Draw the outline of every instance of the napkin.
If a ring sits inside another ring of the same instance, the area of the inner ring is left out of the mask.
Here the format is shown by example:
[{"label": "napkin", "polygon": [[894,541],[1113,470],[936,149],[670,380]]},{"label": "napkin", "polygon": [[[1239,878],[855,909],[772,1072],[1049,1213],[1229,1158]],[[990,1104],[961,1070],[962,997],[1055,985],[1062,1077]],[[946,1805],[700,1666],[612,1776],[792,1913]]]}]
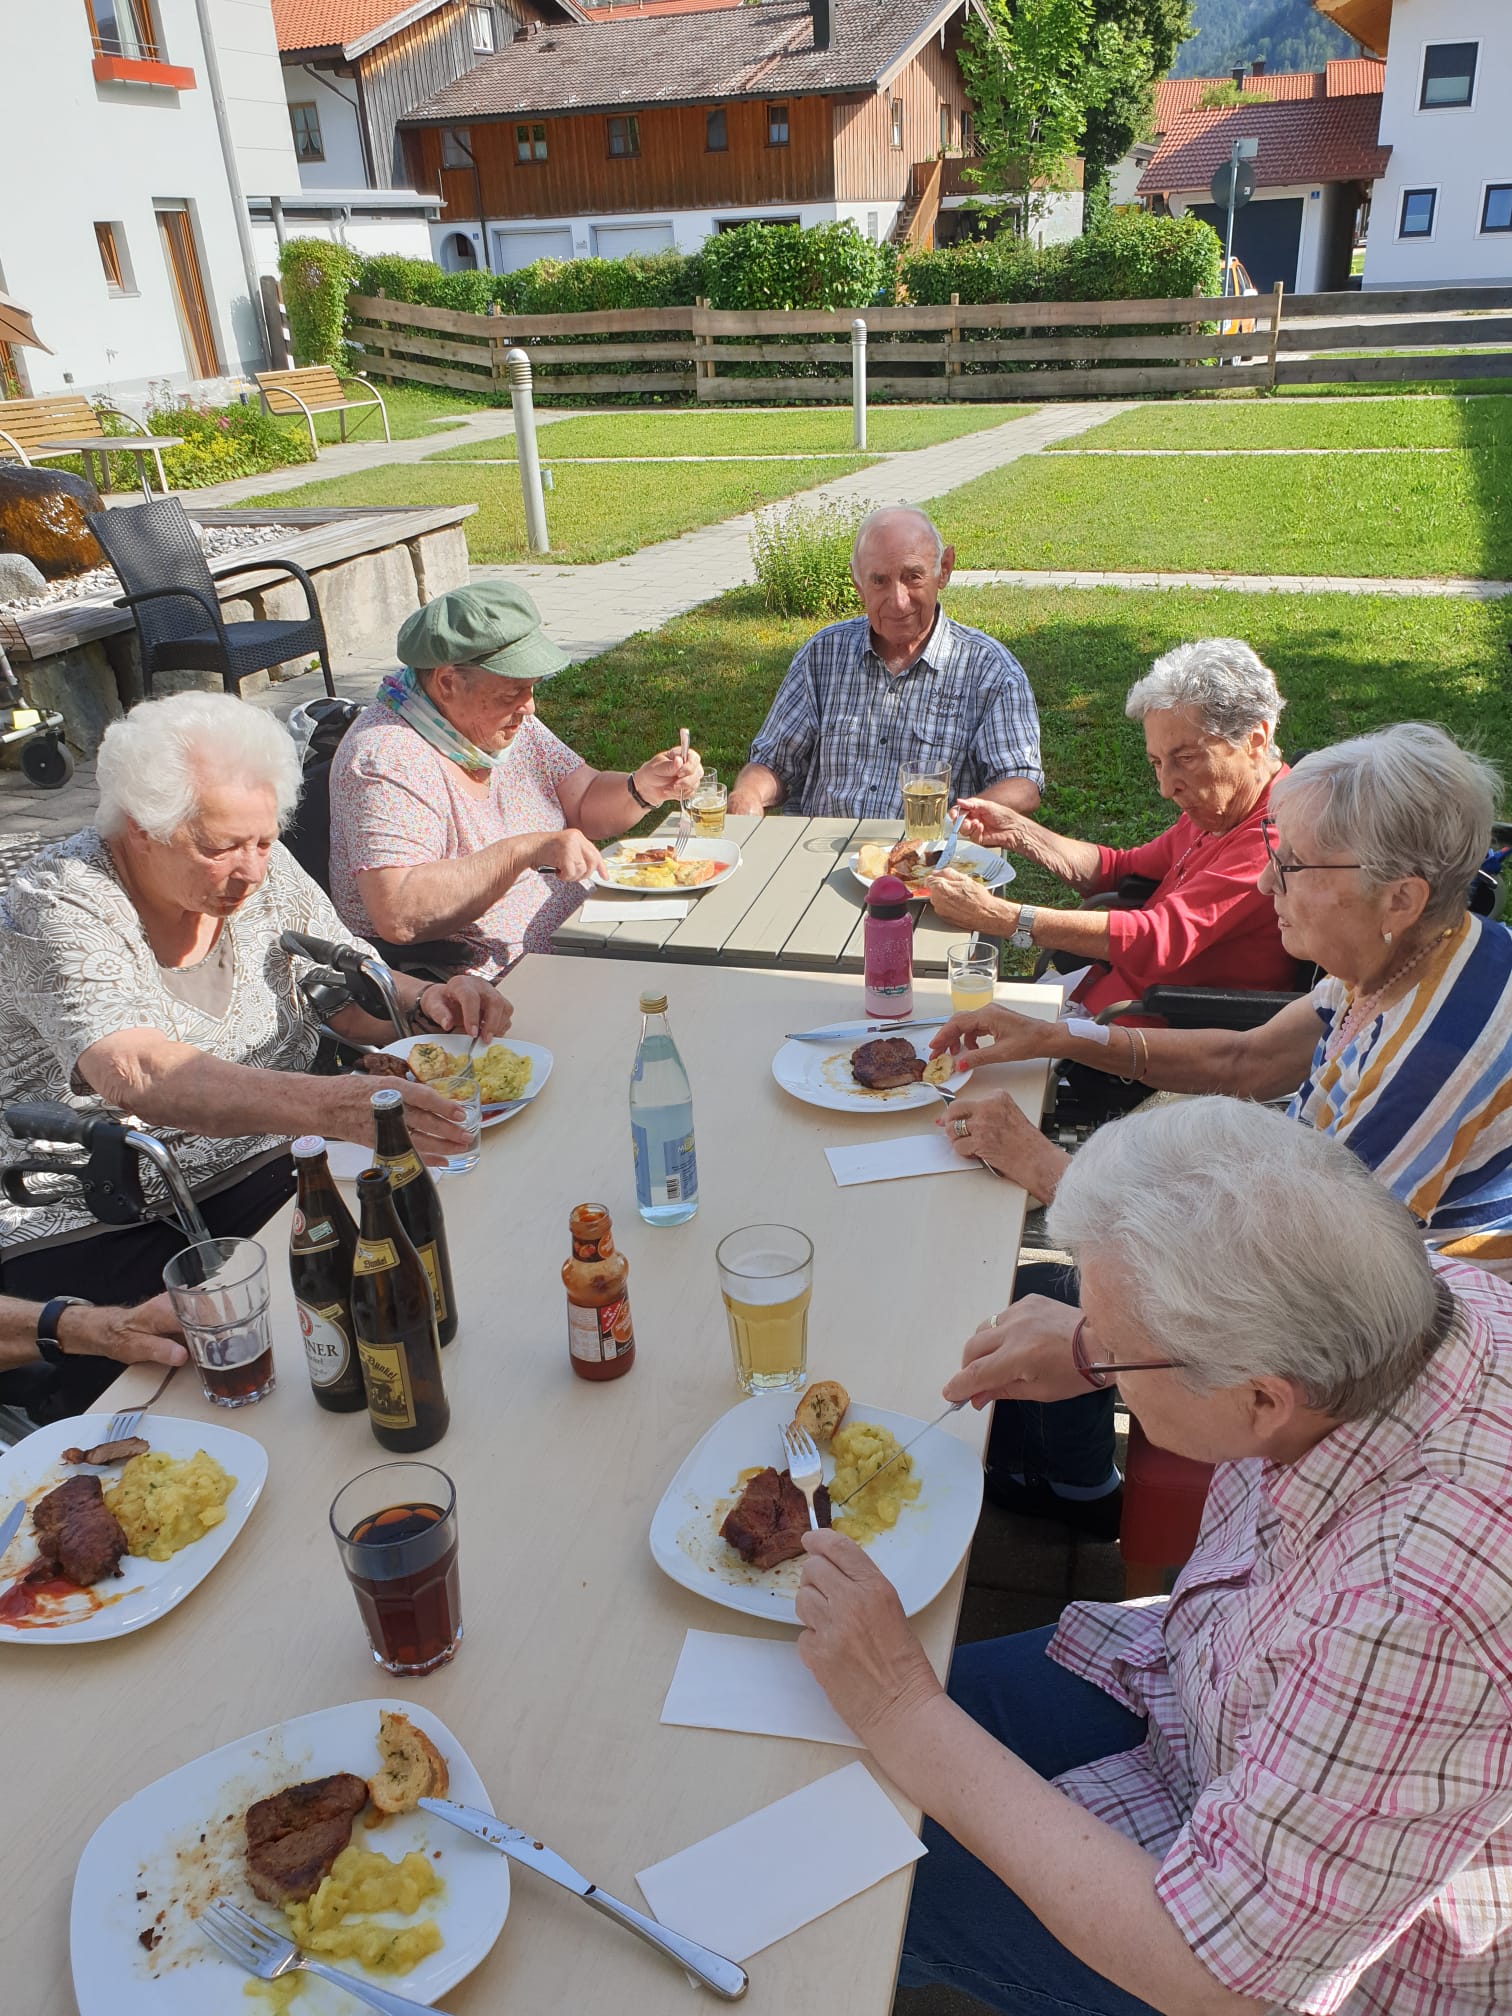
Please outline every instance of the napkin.
[{"label": "napkin", "polygon": [[804,1739],[856,1747],[865,1747],[830,1706],[820,1686],[803,1664],[794,1641],[761,1639],[689,1629],[660,1717],[663,1723]]},{"label": "napkin", "polygon": [[825,1153],[837,1185],[844,1186],[922,1175],[982,1171],[981,1163],[957,1156],[940,1130],[932,1128],[919,1134],[826,1149]]},{"label": "napkin", "polygon": [[739,1963],[911,1863],[927,1851],[861,1762],[854,1762],[638,1874],[637,1882],[653,1914],[661,1921]]},{"label": "napkin", "polygon": [[609,899],[587,899],[576,912],[577,920],[586,923],[634,922],[653,922],[681,920],[690,913],[693,898],[648,899],[640,898],[632,901]]}]

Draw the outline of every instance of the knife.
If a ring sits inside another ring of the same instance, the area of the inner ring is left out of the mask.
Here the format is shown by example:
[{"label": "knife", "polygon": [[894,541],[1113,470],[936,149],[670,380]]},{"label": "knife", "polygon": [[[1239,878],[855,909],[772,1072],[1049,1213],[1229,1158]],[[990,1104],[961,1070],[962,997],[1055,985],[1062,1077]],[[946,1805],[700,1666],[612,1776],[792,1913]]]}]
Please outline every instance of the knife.
[{"label": "knife", "polygon": [[903,1030],[941,1027],[950,1017],[943,1016],[935,1018],[920,1018],[891,1022],[840,1025],[801,1032],[787,1032],[785,1039],[811,1042],[840,1040],[846,1037],[894,1033]]},{"label": "knife", "polygon": [[937,873],[947,868],[953,860],[959,845],[965,814],[959,811],[949,825],[949,832],[941,853],[933,863],[931,872]]},{"label": "knife", "polygon": [[599,1889],[538,1840],[491,1815],[459,1803],[426,1797],[419,1799],[420,1807],[552,1880],[675,1961],[722,1999],[733,2001],[744,1996],[749,1982],[745,1970],[692,1940],[665,1927]]},{"label": "knife", "polygon": [[15,1504],[0,1522],[0,1556],[3,1556],[18,1532],[26,1512],[26,1500],[22,1499]]},{"label": "knife", "polygon": [[840,1499],[831,1498],[831,1510],[848,1503],[869,1485],[888,1468],[910,1452],[924,1436],[940,1425],[949,1416],[965,1405],[965,1401],[958,1401],[947,1406],[936,1419],[924,1425],[910,1441],[898,1450],[855,1490]]}]

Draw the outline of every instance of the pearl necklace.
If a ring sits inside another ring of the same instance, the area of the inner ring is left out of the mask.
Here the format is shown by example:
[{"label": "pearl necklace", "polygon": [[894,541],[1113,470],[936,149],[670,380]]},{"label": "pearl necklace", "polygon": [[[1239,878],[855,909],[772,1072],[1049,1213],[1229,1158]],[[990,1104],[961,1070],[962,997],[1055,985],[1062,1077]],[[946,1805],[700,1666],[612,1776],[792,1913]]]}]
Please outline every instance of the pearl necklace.
[{"label": "pearl necklace", "polygon": [[1352,999],[1336,1031],[1325,1049],[1325,1059],[1331,1059],[1339,1053],[1367,1022],[1385,993],[1404,978],[1451,936],[1453,927],[1448,927],[1427,942],[1400,968],[1388,974],[1372,992]]}]

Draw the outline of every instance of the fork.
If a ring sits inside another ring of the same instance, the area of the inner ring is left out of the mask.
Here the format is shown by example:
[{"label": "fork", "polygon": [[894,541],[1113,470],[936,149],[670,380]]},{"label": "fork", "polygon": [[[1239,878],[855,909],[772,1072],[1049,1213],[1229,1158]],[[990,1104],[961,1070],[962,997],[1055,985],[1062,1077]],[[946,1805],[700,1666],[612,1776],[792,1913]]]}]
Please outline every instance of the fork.
[{"label": "fork", "polygon": [[110,1442],[129,1439],[134,1436],[145,1412],[157,1401],[178,1368],[170,1365],[165,1371],[157,1386],[147,1400],[141,1406],[131,1410],[117,1412],[111,1419],[103,1441]]},{"label": "fork", "polygon": [[200,1931],[230,1960],[259,1979],[272,1981],[296,1970],[308,1972],[345,1990],[355,2000],[385,2016],[429,2016],[424,2005],[305,1956],[293,1942],[270,1929],[250,1913],[224,1899],[214,1900],[197,1920]]},{"label": "fork", "polygon": [[[682,858],[693,832],[693,820],[686,797],[682,800],[673,854],[675,859]],[[685,757],[689,751],[690,731],[685,726],[679,730],[679,749]]]},{"label": "fork", "polygon": [[795,1423],[788,1423],[781,1430],[791,1481],[804,1497],[808,1507],[811,1529],[820,1530],[814,1502],[814,1493],[822,1482],[822,1467],[820,1455],[810,1435]]}]

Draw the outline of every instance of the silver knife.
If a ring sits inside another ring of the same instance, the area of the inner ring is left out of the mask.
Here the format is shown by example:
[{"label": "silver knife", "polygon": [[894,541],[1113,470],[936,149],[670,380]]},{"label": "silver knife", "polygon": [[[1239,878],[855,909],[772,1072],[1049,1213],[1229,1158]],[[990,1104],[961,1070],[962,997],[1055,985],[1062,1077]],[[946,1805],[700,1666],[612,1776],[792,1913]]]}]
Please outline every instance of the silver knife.
[{"label": "silver knife", "polygon": [[959,812],[950,823],[949,832],[942,850],[932,865],[931,872],[937,873],[948,867],[953,860],[960,843],[961,831],[965,815]]},{"label": "silver knife", "polygon": [[831,1510],[848,1503],[869,1485],[889,1467],[911,1451],[923,1437],[941,1424],[950,1415],[965,1405],[964,1400],[947,1406],[936,1419],[928,1423],[906,1444],[898,1450],[855,1490],[840,1499],[831,1498]]},{"label": "silver knife", "polygon": [[665,1927],[597,1888],[542,1842],[490,1815],[459,1803],[426,1797],[418,1800],[421,1807],[500,1852],[551,1879],[676,1962],[722,1999],[733,2001],[744,1996],[749,1982],[745,1970],[692,1940]]},{"label": "silver knife", "polygon": [[842,1040],[847,1037],[859,1038],[867,1035],[888,1034],[904,1030],[941,1027],[950,1017],[943,1016],[934,1018],[920,1018],[891,1022],[840,1025],[800,1032],[786,1032],[786,1039],[812,1042]]},{"label": "silver knife", "polygon": [[14,1539],[22,1523],[27,1507],[26,1499],[22,1499],[15,1504],[0,1522],[0,1557],[4,1554]]}]

